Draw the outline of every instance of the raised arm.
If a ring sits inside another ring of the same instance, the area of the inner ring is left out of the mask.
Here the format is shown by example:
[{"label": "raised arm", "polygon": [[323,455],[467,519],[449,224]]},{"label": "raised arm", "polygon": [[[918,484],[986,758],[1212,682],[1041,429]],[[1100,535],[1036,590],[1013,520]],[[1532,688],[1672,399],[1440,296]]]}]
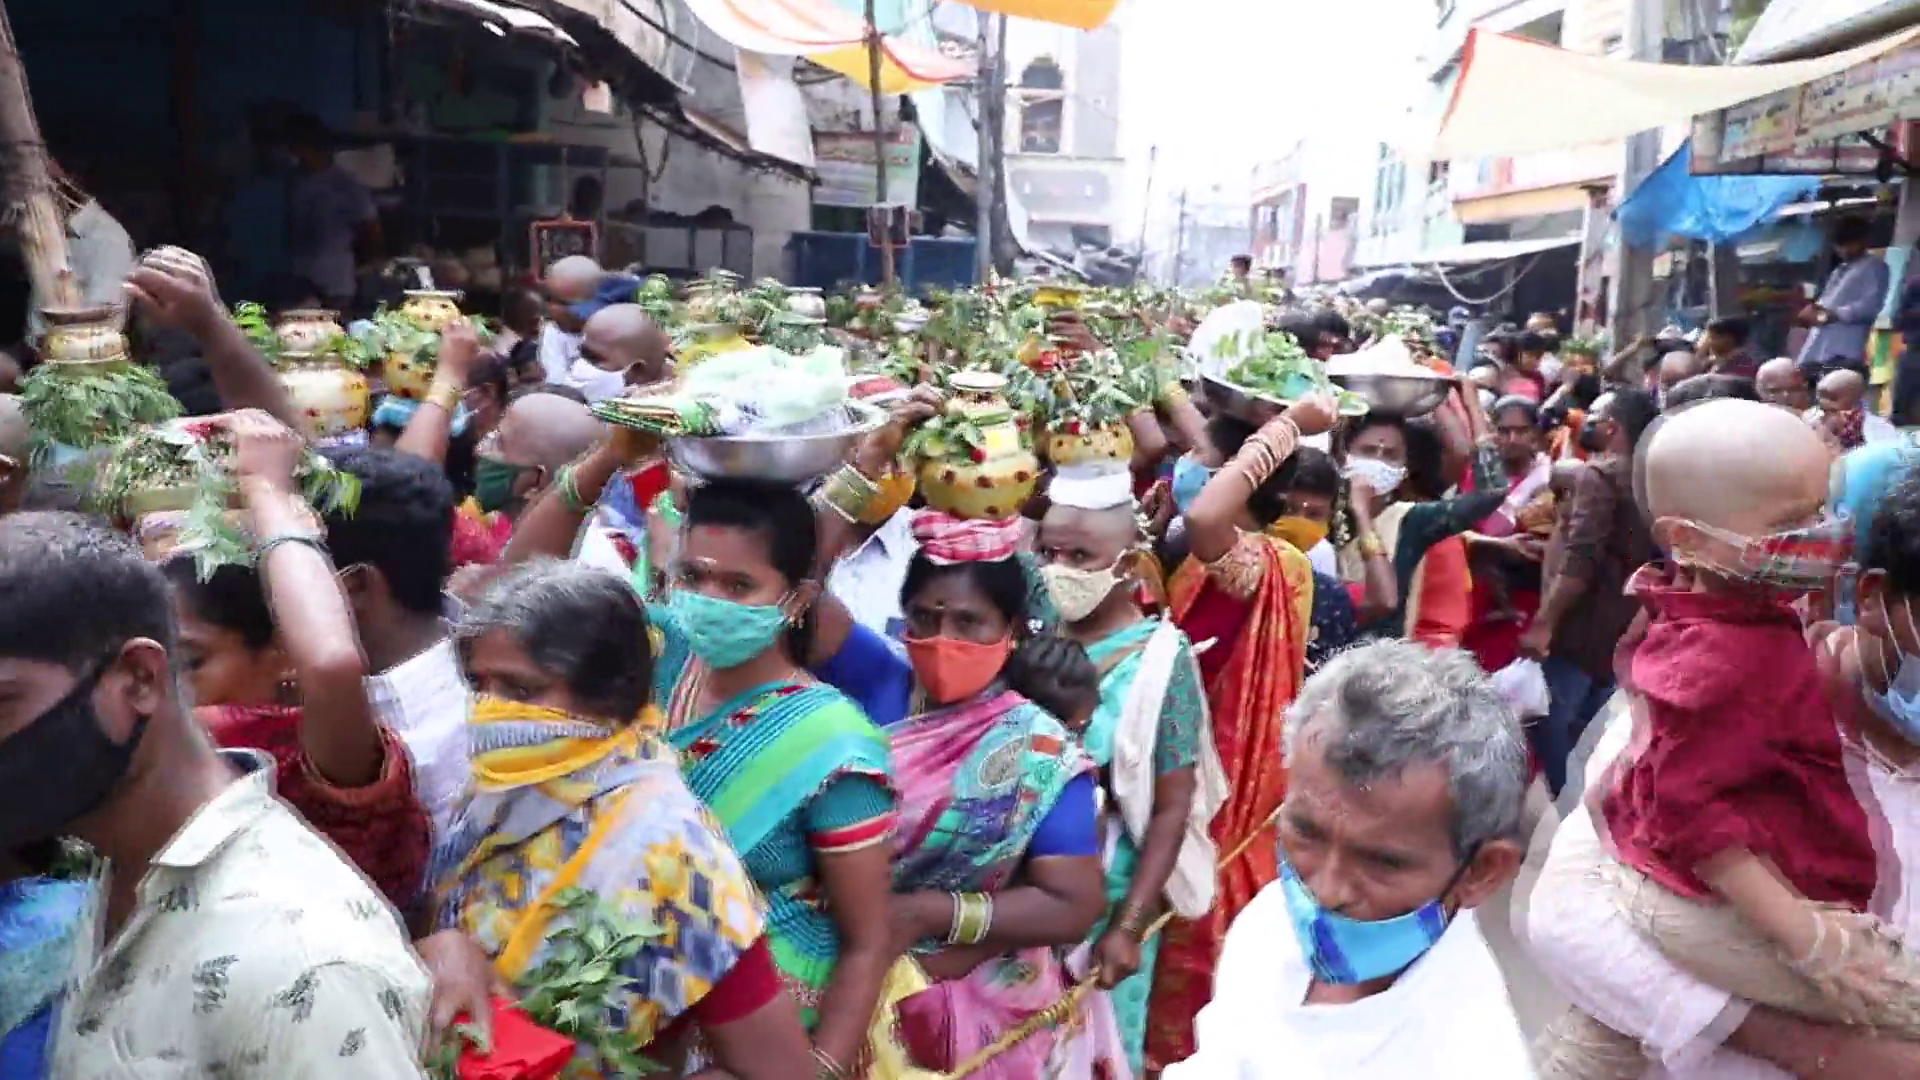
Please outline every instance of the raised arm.
[{"label": "raised arm", "polygon": [[381,775],[386,748],[364,689],[367,666],[347,604],[322,539],[325,534],[316,514],[300,495],[293,472],[308,448],[294,431],[261,412],[250,410],[230,415],[226,422],[236,441],[235,467],[250,530],[257,542],[259,572],[280,641],[295,668],[302,696],[301,747],[314,770],[330,785],[356,789],[374,783]]},{"label": "raised arm", "polygon": [[395,449],[438,464],[445,464],[455,411],[466,390],[469,378],[481,355],[480,341],[472,323],[459,318],[443,329],[434,373],[426,398],[415,411],[395,445]]},{"label": "raised arm", "polygon": [[157,324],[191,334],[199,343],[223,406],[229,409],[260,409],[294,430],[311,435],[303,418],[296,410],[273,368],[246,339],[217,297],[209,268],[199,256],[178,248],[160,248],[144,257],[125,283],[127,293]]}]

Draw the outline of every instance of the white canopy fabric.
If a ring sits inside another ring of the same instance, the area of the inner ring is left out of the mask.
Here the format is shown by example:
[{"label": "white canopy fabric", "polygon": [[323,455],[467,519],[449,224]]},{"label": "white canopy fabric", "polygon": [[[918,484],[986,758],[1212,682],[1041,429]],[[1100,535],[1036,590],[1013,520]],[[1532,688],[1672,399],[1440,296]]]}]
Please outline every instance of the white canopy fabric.
[{"label": "white canopy fabric", "polygon": [[1521,38],[1475,30],[1470,34],[1453,96],[1432,150],[1435,160],[1512,156],[1620,139],[1835,74],[1920,38],[1918,26],[1855,48],[1809,60],[1757,65],[1692,66],[1639,62],[1573,52]]}]

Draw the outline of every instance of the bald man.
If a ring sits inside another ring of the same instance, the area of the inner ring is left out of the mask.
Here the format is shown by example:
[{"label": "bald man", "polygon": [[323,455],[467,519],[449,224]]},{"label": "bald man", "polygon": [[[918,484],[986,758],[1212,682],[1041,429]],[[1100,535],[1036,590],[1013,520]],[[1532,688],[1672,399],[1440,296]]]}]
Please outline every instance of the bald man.
[{"label": "bald man", "polygon": [[[1757,403],[1725,399],[1705,402],[1667,418],[1652,435],[1644,452],[1646,506],[1658,532],[1661,519],[1691,522],[1742,537],[1757,538],[1798,527],[1817,516],[1825,503],[1831,459],[1818,435],[1789,413]],[[1685,546],[1709,543],[1684,531],[1666,538]]]},{"label": "bald man", "polygon": [[605,272],[593,259],[583,256],[571,256],[556,261],[547,270],[542,280],[542,291],[547,302],[548,321],[541,328],[538,355],[547,382],[571,385],[570,376],[579,357],[579,335],[585,320],[573,310],[576,306],[592,299]]},{"label": "bald man", "polygon": [[1706,361],[1690,350],[1673,350],[1665,353],[1660,359],[1656,374],[1657,385],[1662,399],[1677,384],[1706,371]]},{"label": "bald man", "polygon": [[1841,368],[1829,372],[1821,377],[1816,387],[1817,419],[1822,429],[1842,453],[1866,444],[1900,439],[1900,433],[1892,423],[1868,410],[1864,402],[1868,386],[1867,378],[1853,369]]},{"label": "bald man", "polygon": [[1799,416],[1814,405],[1812,388],[1805,374],[1794,359],[1789,357],[1777,357],[1761,365],[1756,372],[1756,387],[1764,403],[1788,410]]},{"label": "bald man", "polygon": [[558,394],[535,391],[521,395],[509,404],[494,435],[476,456],[475,497],[484,512],[505,512],[510,519],[516,517],[535,495],[549,487],[561,467],[585,454],[603,434],[606,426],[593,417],[585,404]]},{"label": "bald man", "polygon": [[605,308],[588,319],[582,334],[581,357],[601,371],[621,375],[626,385],[644,385],[660,381],[668,375],[672,343],[668,335],[647,316],[642,308],[635,304],[617,304]]},{"label": "bald man", "polygon": [[10,514],[20,509],[29,486],[28,463],[31,450],[31,432],[18,395],[0,393],[0,514]]}]

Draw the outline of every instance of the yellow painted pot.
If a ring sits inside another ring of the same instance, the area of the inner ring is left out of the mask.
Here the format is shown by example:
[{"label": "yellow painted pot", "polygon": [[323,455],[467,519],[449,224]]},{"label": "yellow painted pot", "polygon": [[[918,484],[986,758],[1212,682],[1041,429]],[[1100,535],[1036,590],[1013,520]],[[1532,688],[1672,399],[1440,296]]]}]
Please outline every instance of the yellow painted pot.
[{"label": "yellow painted pot", "polygon": [[412,290],[407,292],[399,310],[427,329],[437,332],[452,322],[464,316],[458,304],[463,294],[457,291],[437,290]]},{"label": "yellow painted pot", "polygon": [[1126,464],[1131,461],[1135,445],[1130,429],[1122,422],[1091,429],[1077,430],[1078,422],[1071,421],[1064,425],[1049,428],[1045,445],[1047,461],[1054,467],[1108,463]]},{"label": "yellow painted pot", "polygon": [[982,445],[970,453],[963,447],[948,448],[948,453],[920,460],[916,468],[919,491],[930,507],[964,519],[1002,520],[1017,515],[1037,486],[1041,467],[1037,457],[1025,440],[1011,408],[1000,395],[1006,384],[1006,377],[990,372],[958,372],[948,380],[956,395],[947,408],[967,417],[981,432]]},{"label": "yellow painted pot", "polygon": [[299,356],[308,356],[319,352],[331,341],[345,334],[336,311],[316,309],[303,309],[284,312],[275,323],[275,332],[280,342],[283,353]]}]

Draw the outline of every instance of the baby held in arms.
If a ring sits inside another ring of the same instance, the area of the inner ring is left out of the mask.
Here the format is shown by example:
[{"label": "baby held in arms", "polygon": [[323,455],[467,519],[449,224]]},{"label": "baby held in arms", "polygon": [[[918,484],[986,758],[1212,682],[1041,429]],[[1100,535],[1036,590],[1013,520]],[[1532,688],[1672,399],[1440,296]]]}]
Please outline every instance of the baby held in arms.
[{"label": "baby held in arms", "polygon": [[[1794,602],[1829,587],[1849,556],[1847,531],[1823,519],[1831,457],[1819,434],[1788,412],[1745,401],[1708,402],[1669,418],[1643,446],[1645,504],[1656,537],[1676,566],[1644,568],[1631,585],[1647,610],[1649,625],[1622,672],[1634,709],[1635,739],[1594,795],[1615,857],[1601,871],[1621,912],[1675,964],[1735,996],[1822,1022],[1869,1025],[1892,1038],[1920,1038],[1920,969],[1869,908],[1878,878],[1869,814],[1847,779],[1841,736]],[[1579,1015],[1541,1053],[1541,1080],[1639,1080],[1649,1065],[1636,1041]]]}]

